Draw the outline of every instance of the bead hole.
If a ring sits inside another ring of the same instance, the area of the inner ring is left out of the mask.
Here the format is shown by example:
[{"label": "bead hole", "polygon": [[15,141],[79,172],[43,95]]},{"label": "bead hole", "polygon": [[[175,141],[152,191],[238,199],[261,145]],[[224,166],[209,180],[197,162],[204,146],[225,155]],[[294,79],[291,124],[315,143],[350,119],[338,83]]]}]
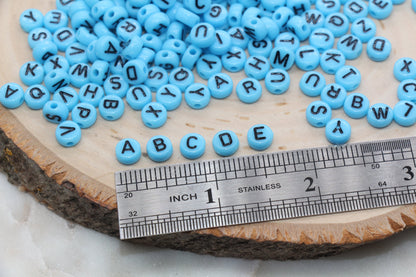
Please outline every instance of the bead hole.
[{"label": "bead hole", "polygon": [[141,15],[145,15],[147,11],[146,9],[142,9],[141,11]]},{"label": "bead hole", "polygon": [[150,36],[146,36],[146,40],[149,41],[153,40],[152,39],[152,37]]},{"label": "bead hole", "polygon": [[180,47],[180,46],[179,42],[174,42],[174,46],[176,47]]},{"label": "bead hole", "polygon": [[275,14],[275,19],[280,20],[281,18],[281,14]]},{"label": "bead hole", "polygon": [[56,103],[52,103],[51,106],[52,109],[56,109],[57,108],[57,104]]},{"label": "bead hole", "polygon": [[110,11],[109,16],[110,17],[114,17],[115,14],[114,11]]},{"label": "bead hole", "polygon": [[237,22],[237,18],[234,16],[233,16],[230,18],[231,22]]},{"label": "bead hole", "polygon": [[196,50],[192,49],[191,48],[190,53],[191,55],[195,55],[196,54]]},{"label": "bead hole", "polygon": [[73,143],[72,142],[68,142],[67,145],[68,146],[73,146]]},{"label": "bead hole", "polygon": [[50,76],[52,77],[50,78],[55,78],[56,76],[56,72],[52,72]]},{"label": "bead hole", "polygon": [[258,20],[255,19],[251,20],[251,24],[255,25],[256,23],[257,25],[257,21]]}]

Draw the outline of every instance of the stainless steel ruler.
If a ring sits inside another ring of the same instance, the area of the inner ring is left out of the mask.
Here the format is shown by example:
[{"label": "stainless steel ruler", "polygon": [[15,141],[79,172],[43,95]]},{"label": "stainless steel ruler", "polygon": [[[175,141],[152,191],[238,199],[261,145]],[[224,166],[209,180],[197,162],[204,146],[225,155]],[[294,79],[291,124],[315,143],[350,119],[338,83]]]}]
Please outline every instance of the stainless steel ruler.
[{"label": "stainless steel ruler", "polygon": [[273,153],[265,153],[249,156],[235,157],[142,169],[129,170],[115,173],[115,178],[119,217],[120,239],[127,239],[224,226],[360,210],[416,203],[416,137],[314,148]]}]

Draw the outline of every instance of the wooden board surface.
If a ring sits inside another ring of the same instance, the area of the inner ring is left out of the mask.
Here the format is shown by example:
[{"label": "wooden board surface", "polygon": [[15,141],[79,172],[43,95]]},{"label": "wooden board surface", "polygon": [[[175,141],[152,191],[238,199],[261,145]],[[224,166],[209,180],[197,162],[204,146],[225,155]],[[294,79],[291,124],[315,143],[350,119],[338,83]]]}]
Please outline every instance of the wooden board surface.
[{"label": "wooden board surface", "polygon": [[[154,130],[145,127],[140,119],[140,114],[126,106],[126,112],[120,120],[111,123],[100,118],[93,127],[82,132],[83,137],[79,145],[74,148],[61,148],[54,138],[56,125],[48,123],[43,119],[40,111],[32,111],[24,105],[16,110],[7,110],[0,106],[0,129],[5,133],[0,133],[0,164],[11,176],[13,182],[22,185],[59,213],[77,222],[106,233],[117,234],[116,202],[114,186],[114,172],[131,168],[157,166],[144,153],[140,162],[133,166],[123,166],[116,161],[114,151],[115,145],[120,139],[128,137],[137,139],[144,149],[148,139],[155,135],[164,135],[170,138],[174,146],[174,155],[166,164],[173,164],[187,161],[179,154],[179,142],[181,137],[190,132],[201,133],[207,141],[207,151],[201,159],[217,158],[211,147],[211,139],[216,132],[223,129],[234,130],[240,139],[240,148],[235,156],[257,153],[248,147],[246,140],[246,131],[254,124],[265,123],[273,129],[275,136],[274,142],[268,152],[328,145],[323,129],[310,127],[305,119],[305,110],[308,104],[317,99],[304,96],[297,87],[303,72],[294,67],[289,72],[291,79],[290,89],[286,94],[276,96],[264,91],[260,101],[251,105],[241,103],[234,94],[224,100],[213,99],[207,108],[197,111],[190,108],[184,103],[176,110],[168,113],[168,122],[162,128]],[[312,257],[334,253],[368,242],[384,238],[416,224],[416,205],[364,211],[220,228],[149,238],[141,241],[157,245],[225,256],[237,256],[253,258],[293,258]],[[375,20],[377,27],[377,35],[386,37],[391,41],[393,48],[390,58],[381,64],[369,60],[364,50],[360,58],[346,63],[357,67],[362,73],[362,83],[357,91],[366,94],[372,104],[382,102],[393,107],[397,102],[396,90],[399,83],[393,76],[393,65],[398,58],[406,56],[416,58],[416,32],[411,32],[407,26],[416,26],[416,14],[410,9],[410,2],[395,7],[392,16],[384,21]],[[20,82],[18,72],[21,64],[33,59],[27,41],[27,34],[20,30],[18,20],[21,12],[29,8],[36,8],[45,13],[55,7],[55,1],[23,0],[23,1],[0,1],[0,27],[2,39],[0,62],[0,76],[1,84],[8,82]],[[416,135],[415,127],[403,128],[394,123],[387,128],[379,130],[370,126],[365,119],[356,120],[348,119],[341,109],[333,112],[333,116],[347,119],[352,125],[351,142],[410,136]],[[232,74],[235,84],[244,77],[243,73]],[[85,215],[75,212],[77,205],[86,209]],[[333,76],[327,75],[327,83],[335,82]],[[71,202],[61,202],[64,195],[70,198]],[[63,196],[56,195],[52,191],[59,191]]]}]

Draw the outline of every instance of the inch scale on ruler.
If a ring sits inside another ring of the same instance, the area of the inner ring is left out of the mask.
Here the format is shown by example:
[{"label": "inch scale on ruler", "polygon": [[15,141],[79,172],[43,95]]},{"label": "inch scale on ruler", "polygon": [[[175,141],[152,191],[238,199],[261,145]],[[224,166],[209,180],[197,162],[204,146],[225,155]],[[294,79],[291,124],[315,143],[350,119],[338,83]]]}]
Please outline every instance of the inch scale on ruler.
[{"label": "inch scale on ruler", "polygon": [[350,144],[342,146],[332,146],[228,158],[143,169],[131,170],[115,173],[115,178],[119,217],[120,239],[127,239],[217,227],[317,215],[360,210],[416,203],[416,137]]}]

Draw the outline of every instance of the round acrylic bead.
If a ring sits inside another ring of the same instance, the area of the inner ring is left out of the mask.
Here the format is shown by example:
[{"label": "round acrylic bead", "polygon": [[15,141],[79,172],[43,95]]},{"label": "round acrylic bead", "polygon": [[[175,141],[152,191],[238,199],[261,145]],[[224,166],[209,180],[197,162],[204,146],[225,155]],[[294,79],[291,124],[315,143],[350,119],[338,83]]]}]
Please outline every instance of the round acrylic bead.
[{"label": "round acrylic bead", "polygon": [[89,80],[93,83],[95,83],[99,85],[103,85],[104,81],[107,79],[109,72],[109,63],[101,60],[97,60],[92,63],[92,64],[90,68]]},{"label": "round acrylic bead", "polygon": [[189,37],[191,44],[192,44],[197,47],[201,48],[205,48],[210,46],[215,42],[216,38],[215,33],[216,35],[215,29],[211,24],[207,23],[201,23],[196,25],[191,29],[189,36]]},{"label": "round acrylic bead", "polygon": [[28,41],[29,45],[32,49],[39,44],[40,44],[46,41],[52,41],[52,35],[50,31],[45,28],[41,27],[37,28],[36,28],[30,31],[28,35]]},{"label": "round acrylic bead", "polygon": [[[168,40],[170,39],[174,39],[182,41],[185,39],[185,34],[184,28],[185,30],[185,26],[184,24],[177,21],[173,21],[169,26],[167,31],[166,34]],[[173,20],[172,18],[171,20]]]},{"label": "round acrylic bead", "polygon": [[231,38],[231,42],[232,46],[241,47],[239,48],[246,49],[248,44],[250,40],[248,35],[246,35],[245,30],[240,27],[233,27],[229,29],[228,32],[229,33]]},{"label": "round acrylic bead", "polygon": [[233,82],[232,78],[228,75],[224,73],[218,73],[213,75],[208,79],[208,82],[207,84],[210,91],[212,97],[219,99],[223,99],[227,97],[232,93],[233,89]]},{"label": "round acrylic bead", "polygon": [[270,68],[270,64],[268,60],[268,59],[263,56],[250,56],[247,60],[245,64],[244,70],[247,76],[255,79],[260,80],[264,79]]},{"label": "round acrylic bead", "polygon": [[70,82],[72,86],[78,88],[89,82],[89,78],[90,68],[88,64],[78,63],[80,64],[76,64],[72,65],[69,71]]},{"label": "round acrylic bead", "polygon": [[198,14],[202,14],[208,11],[211,5],[212,1],[210,0],[197,0],[199,1],[191,0],[184,0],[183,3],[185,8],[194,13]]},{"label": "round acrylic bead", "polygon": [[270,39],[266,38],[266,39],[260,41],[256,41],[252,40],[250,41],[247,48],[250,56],[258,56],[269,57],[271,52],[273,48],[273,45]]},{"label": "round acrylic bead", "polygon": [[52,56],[57,54],[58,52],[57,46],[51,41],[44,41],[44,42],[37,44],[33,49],[32,55],[35,60],[36,61],[43,64],[48,58]]},{"label": "round acrylic bead", "polygon": [[155,65],[163,68],[169,71],[173,69],[178,67],[180,62],[179,56],[174,52],[170,50],[161,50],[156,53],[155,57],[154,62]]},{"label": "round acrylic bead", "polygon": [[140,36],[142,32],[142,29],[140,24],[135,20],[131,18],[130,18],[123,20],[117,25],[116,32],[118,38],[125,42],[129,41],[134,37]]},{"label": "round acrylic bead", "polygon": [[133,86],[128,89],[126,96],[126,101],[129,106],[134,110],[142,110],[144,106],[152,101],[152,94],[150,90],[147,86],[143,85],[139,85],[137,86]]},{"label": "round acrylic bead", "polygon": [[76,31],[75,36],[78,42],[79,42],[85,46],[87,46],[92,42],[97,40],[98,38],[95,34],[85,27],[81,27]]},{"label": "round acrylic bead", "polygon": [[191,70],[188,69],[184,67],[179,67],[173,70],[172,70],[169,76],[169,83],[175,85],[183,92],[190,85],[194,83],[194,76]]},{"label": "round acrylic bead", "polygon": [[325,133],[327,140],[331,143],[336,145],[340,145],[344,144],[348,142],[351,136],[351,126],[346,120],[338,118],[335,118],[330,121],[327,124],[325,128]]},{"label": "round acrylic bead", "polygon": [[177,12],[175,16],[176,21],[182,23],[188,27],[192,28],[194,26],[200,22],[200,17],[196,14],[192,12],[187,9],[180,7]]},{"label": "round acrylic bead", "polygon": [[271,70],[267,73],[267,74],[265,78],[265,86],[267,90],[271,93],[276,95],[281,94],[285,92],[289,89],[290,83],[290,77],[286,70],[276,68]]},{"label": "round acrylic bead", "polygon": [[262,92],[262,87],[258,80],[253,78],[247,78],[243,79],[237,84],[236,89],[236,94],[240,101],[247,104],[251,104],[256,102],[261,98]]},{"label": "round acrylic bead", "polygon": [[271,67],[279,69],[288,70],[292,67],[295,62],[295,53],[290,49],[284,46],[278,46],[272,49],[269,59]]},{"label": "round acrylic bead", "polygon": [[293,16],[287,23],[287,29],[298,37],[300,41],[304,41],[308,39],[309,35],[311,34],[311,30],[304,17],[298,16]]},{"label": "round acrylic bead", "polygon": [[106,95],[116,95],[120,97],[121,98],[125,97],[126,94],[129,87],[128,83],[126,82],[124,78],[120,75],[114,74],[116,75],[112,75],[105,80],[103,87],[104,91]]},{"label": "round acrylic bead", "polygon": [[382,128],[386,127],[391,124],[392,121],[394,116],[393,115],[393,109],[392,109],[387,105],[382,103],[378,103],[371,106],[368,111],[367,118],[368,123],[372,126],[378,128]]},{"label": "round acrylic bead", "polygon": [[181,59],[181,62],[182,66],[188,69],[193,69],[202,52],[203,51],[199,48],[191,44],[188,47],[185,51]]},{"label": "round acrylic bead", "polygon": [[53,35],[52,41],[55,43],[58,48],[58,50],[63,52],[72,44],[76,42],[76,35],[73,29],[68,27],[64,27],[55,31]]},{"label": "round acrylic bead", "polygon": [[261,19],[266,27],[267,29],[267,36],[266,38],[271,40],[275,40],[280,33],[279,27],[275,21],[270,17],[266,16],[262,16]]},{"label": "round acrylic bead", "polygon": [[[147,64],[149,65],[153,62],[155,55],[155,51],[149,48],[145,47],[143,47],[136,59],[139,59],[143,61]],[[122,70],[124,65],[121,65],[120,70],[121,72]],[[125,63],[128,61],[124,60],[124,64]],[[110,69],[111,71],[111,66]]]},{"label": "round acrylic bead", "polygon": [[37,9],[28,9],[21,13],[21,14],[19,18],[19,22],[21,27],[23,31],[28,32],[29,32],[36,28],[43,27],[43,14]]},{"label": "round acrylic bead", "polygon": [[61,122],[57,127],[55,132],[55,136],[57,141],[61,146],[68,147],[72,147],[78,144],[81,139],[81,130],[77,123],[74,122],[69,120],[68,120]]},{"label": "round acrylic bead", "polygon": [[118,142],[115,149],[115,152],[117,160],[122,164],[127,165],[131,165],[136,163],[140,160],[141,156],[141,147],[138,141],[134,139],[130,138],[126,138],[128,139],[123,139]]},{"label": "round acrylic bead", "polygon": [[155,102],[151,102],[147,104],[146,104],[141,111],[141,118],[144,125],[148,127],[153,129],[161,127],[166,123],[167,119],[167,111],[165,107],[160,103]]},{"label": "round acrylic bead", "polygon": [[323,71],[328,74],[335,74],[338,70],[339,69],[345,65],[346,60],[344,54],[340,51],[336,49],[329,49],[322,53],[321,57],[320,58],[320,66]]},{"label": "round acrylic bead", "polygon": [[259,124],[252,126],[249,130],[247,134],[247,138],[249,146],[253,149],[258,151],[262,151],[265,150],[270,147],[273,141],[274,134],[270,127],[266,125],[262,124]]},{"label": "round acrylic bead", "polygon": [[348,0],[344,5],[343,13],[345,14],[351,23],[355,21],[355,20],[359,18],[363,18],[367,17],[368,13],[368,6],[364,1],[360,0]]},{"label": "round acrylic bead", "polygon": [[306,110],[306,118],[309,124],[310,124],[315,127],[324,127],[331,119],[332,114],[332,110],[330,106],[325,102],[319,100],[313,102],[309,104]]},{"label": "round acrylic bead", "polygon": [[182,93],[179,88],[174,85],[170,84],[163,86],[159,88],[156,94],[156,101],[161,104],[165,107],[167,111],[171,111],[176,109],[180,106],[182,99]]},{"label": "round acrylic bead", "polygon": [[79,125],[82,129],[88,128],[94,125],[96,121],[97,117],[97,112],[96,108],[92,105],[88,103],[81,102],[81,103],[76,104],[72,110],[71,111],[71,119]]},{"label": "round acrylic bead", "polygon": [[323,13],[324,16],[326,16],[332,13],[339,12],[341,5],[340,0],[334,0],[330,1],[322,0],[316,0],[315,8]]},{"label": "round acrylic bead", "polygon": [[337,13],[333,13],[329,15],[325,18],[325,22],[324,27],[330,30],[333,34],[335,38],[341,37],[347,33],[349,28],[349,21],[347,17],[343,14],[338,12]]},{"label": "round acrylic bead", "polygon": [[325,28],[316,28],[311,34],[309,38],[309,44],[314,47],[321,53],[333,47],[335,40],[334,36],[331,31]]},{"label": "round acrylic bead", "polygon": [[405,58],[401,58],[395,62],[394,66],[393,71],[395,77],[398,81],[402,81],[406,79],[415,79],[416,77],[416,62],[413,58],[403,57]]},{"label": "round acrylic bead", "polygon": [[26,85],[29,86],[42,83],[44,76],[44,69],[42,65],[40,63],[32,61],[29,61],[24,64],[20,69],[19,73],[21,81]]},{"label": "round acrylic bead", "polygon": [[210,54],[206,54],[201,56],[198,60],[196,64],[196,69],[199,76],[204,79],[207,79],[214,74],[221,72],[222,66],[221,60],[218,56]]},{"label": "round acrylic bead", "polygon": [[190,133],[184,136],[183,136],[180,142],[180,151],[183,156],[188,159],[194,160],[199,158],[203,155],[205,151],[206,145],[205,139],[200,135],[195,133]]},{"label": "round acrylic bead", "polygon": [[66,71],[62,70],[53,70],[46,74],[44,78],[44,84],[47,89],[52,93],[61,88],[64,87],[68,86],[70,83],[70,79],[69,75]]},{"label": "round acrylic bead", "polygon": [[157,162],[164,162],[166,161],[172,156],[173,152],[173,147],[171,142],[168,137],[163,136],[159,135],[151,138],[147,143],[146,148],[148,156],[152,161]]},{"label": "round acrylic bead", "polygon": [[300,88],[303,93],[308,96],[313,97],[320,95],[322,91],[326,84],[326,81],[324,76],[320,73],[316,71],[309,71],[304,74],[303,75],[299,83]]},{"label": "round acrylic bead", "polygon": [[303,16],[306,22],[312,31],[316,29],[316,28],[320,28],[324,26],[325,21],[325,17],[322,13],[321,11],[315,9],[311,9],[306,11],[305,11],[302,16]]},{"label": "round acrylic bead", "polygon": [[228,15],[228,24],[232,27],[240,26],[241,24],[242,15],[244,10],[244,6],[240,3],[236,2],[237,3],[234,3],[229,6]]},{"label": "round acrylic bead", "polygon": [[113,6],[104,13],[103,21],[106,26],[110,29],[114,29],[116,28],[118,23],[122,20],[128,18],[128,14],[126,9],[122,6]]},{"label": "round acrylic bead", "polygon": [[335,74],[335,82],[344,87],[347,91],[348,92],[352,91],[358,88],[361,82],[361,75],[357,68],[351,66],[346,65],[337,70]]},{"label": "round acrylic bead", "polygon": [[416,103],[416,80],[414,79],[406,79],[402,81],[401,82],[398,87],[397,91],[397,95],[399,100],[405,100],[410,101]]},{"label": "round acrylic bead", "polygon": [[318,50],[314,47],[309,45],[305,45],[300,47],[299,47],[295,54],[295,62],[298,68],[302,70],[307,71],[313,70],[317,67],[319,66],[320,59],[320,55]]},{"label": "round acrylic bead", "polygon": [[96,55],[99,59],[110,62],[116,59],[120,51],[119,41],[115,38],[111,36],[103,36],[99,38],[98,39],[96,43],[95,48]]},{"label": "round acrylic bead", "polygon": [[363,48],[362,43],[359,38],[351,34],[349,34],[342,36],[338,41],[337,45],[337,49],[343,53],[346,59],[351,60],[353,60],[357,58],[361,55],[362,51]]},{"label": "round acrylic bead", "polygon": [[49,100],[51,101],[46,102],[42,110],[44,118],[49,122],[58,124],[64,121],[68,118],[69,114],[69,110],[65,104],[59,101]]},{"label": "round acrylic bead", "polygon": [[124,78],[129,84],[134,85],[138,85],[144,82],[146,79],[148,75],[148,70],[147,66],[143,60],[139,59],[135,59],[128,62],[124,65],[123,70],[123,76]]},{"label": "round acrylic bead", "polygon": [[309,0],[292,0],[286,2],[286,6],[291,9],[294,13],[296,15],[297,15],[301,14],[307,10],[309,10],[311,6],[311,1]]},{"label": "round acrylic bead", "polygon": [[24,100],[26,104],[30,109],[37,110],[42,109],[46,102],[50,100],[50,94],[49,92],[44,86],[40,85],[35,85],[28,87],[24,95]]},{"label": "round acrylic bead", "polygon": [[115,34],[107,28],[105,24],[101,21],[99,21],[94,25],[93,30],[94,32],[97,37],[110,36],[115,37]]},{"label": "round acrylic bead", "polygon": [[159,7],[153,4],[147,4],[143,6],[138,10],[137,17],[139,24],[144,25],[146,20],[152,15],[160,11]]},{"label": "round acrylic bead", "polygon": [[60,55],[55,55],[50,57],[44,62],[43,67],[45,74],[47,74],[51,71],[56,70],[60,70],[69,71],[70,66],[66,58]]},{"label": "round acrylic bead", "polygon": [[151,91],[156,91],[162,86],[167,84],[169,76],[167,71],[163,68],[161,67],[156,66],[149,68],[148,75],[148,76],[144,83]]},{"label": "round acrylic bead", "polygon": [[410,101],[399,101],[395,106],[393,109],[393,118],[396,123],[402,126],[408,127],[414,125],[416,122],[416,104]]},{"label": "round acrylic bead", "polygon": [[359,38],[362,42],[362,43],[366,43],[372,38],[376,35],[376,26],[374,22],[374,21],[369,18],[357,18],[351,25],[351,34],[352,34]]},{"label": "round acrylic bead", "polygon": [[331,108],[332,109],[338,109],[344,106],[344,103],[347,96],[347,91],[341,86],[335,83],[331,84],[329,84],[323,88],[322,92],[321,93],[321,100],[327,103]]},{"label": "round acrylic bead", "polygon": [[285,31],[286,31],[287,22],[295,15],[293,11],[289,8],[285,6],[281,6],[274,11],[272,15],[272,19],[278,24],[280,30],[284,32]]},{"label": "round acrylic bead", "polygon": [[248,36],[254,40],[258,41],[261,40],[265,39],[268,34],[267,29],[267,28],[264,23],[260,18],[256,17],[250,17],[246,19],[245,19],[243,15],[242,22],[242,26]]},{"label": "round acrylic bead", "polygon": [[126,46],[125,46],[121,52],[121,55],[127,59],[127,60],[131,60],[136,59],[139,55],[142,49],[144,44],[142,39],[138,36],[134,36],[128,41]]},{"label": "round acrylic bead", "polygon": [[237,136],[233,131],[227,130],[222,130],[215,134],[212,140],[212,143],[214,151],[220,156],[226,157],[229,156],[233,155],[238,150],[239,146],[239,141]]},{"label": "round acrylic bead", "polygon": [[240,47],[233,46],[227,53],[221,56],[221,60],[224,68],[228,71],[232,72],[236,72],[241,71],[244,67],[246,60],[246,54],[243,49],[239,48]]},{"label": "round acrylic bead", "polygon": [[100,115],[106,120],[111,121],[113,121],[118,119],[123,115],[124,111],[124,104],[123,99],[116,95],[105,95],[101,100],[98,107]]},{"label": "round acrylic bead", "polygon": [[79,89],[79,99],[81,102],[85,102],[90,104],[94,106],[94,107],[98,107],[99,104],[101,100],[104,96],[104,89],[100,86],[96,84],[92,83],[88,83],[84,85]]},{"label": "round acrylic bead", "polygon": [[23,103],[25,98],[23,88],[19,85],[15,83],[7,83],[1,87],[0,90],[0,103],[5,107],[9,109],[14,109],[20,107]]},{"label": "round acrylic bead", "polygon": [[75,105],[79,102],[79,98],[78,93],[76,90],[69,86],[68,86],[57,89],[53,95],[53,100],[62,102],[67,106],[68,110],[72,110]]},{"label": "round acrylic bead", "polygon": [[59,10],[50,10],[50,11],[46,13],[43,19],[44,21],[44,27],[46,28],[53,33],[60,28],[65,27],[68,25],[68,21],[69,21],[68,17],[66,13]]},{"label": "round acrylic bead", "polygon": [[78,30],[81,27],[85,27],[89,29],[92,29],[95,23],[95,21],[88,10],[81,10],[79,11],[78,11],[71,16],[70,17],[71,21],[71,25],[74,30]]},{"label": "round acrylic bead", "polygon": [[172,51],[178,55],[180,58],[186,50],[187,47],[185,42],[181,40],[172,38],[165,41],[164,42],[162,46],[162,50],[168,50]]},{"label": "round acrylic bead", "polygon": [[162,12],[156,12],[147,18],[144,24],[144,29],[145,29],[147,33],[152,34],[158,36],[160,36],[167,31],[167,29],[170,23],[170,21],[169,16]]},{"label": "round acrylic bead", "polygon": [[232,42],[230,34],[223,30],[216,30],[215,39],[214,43],[209,46],[209,50],[211,54],[217,55],[220,56],[226,53],[231,47],[232,46]]},{"label": "round acrylic bead", "polygon": [[74,43],[70,45],[69,45],[65,52],[65,56],[70,65],[72,65],[78,63],[86,63],[89,61],[87,53],[87,47],[79,43]]},{"label": "round acrylic bead", "polygon": [[217,29],[221,29],[227,26],[228,22],[228,13],[227,9],[224,5],[218,4],[212,4],[209,9],[209,10],[204,13],[203,16],[204,22],[206,22],[210,24],[215,28]]},{"label": "round acrylic bead", "polygon": [[366,96],[360,93],[350,93],[346,98],[344,102],[344,108],[343,106],[344,111],[350,118],[357,119],[361,118],[366,116],[368,112],[370,102]]},{"label": "round acrylic bead", "polygon": [[203,109],[209,104],[211,97],[210,91],[208,87],[200,83],[195,83],[189,86],[188,86],[184,93],[184,97],[187,104],[187,105],[193,109]]},{"label": "round acrylic bead", "polygon": [[368,42],[367,47],[367,54],[370,59],[377,62],[383,61],[387,59],[390,55],[392,48],[391,44],[389,40],[383,37],[374,37]]},{"label": "round acrylic bead", "polygon": [[385,19],[390,16],[393,10],[393,5],[392,0],[370,0],[369,2],[368,9],[370,16],[371,16],[376,19],[380,20]]},{"label": "round acrylic bead", "polygon": [[279,34],[277,38],[275,40],[275,47],[280,49],[282,48],[286,48],[293,51],[294,52],[298,49],[300,45],[300,41],[299,40],[293,33],[289,32],[284,32],[280,34]]}]

